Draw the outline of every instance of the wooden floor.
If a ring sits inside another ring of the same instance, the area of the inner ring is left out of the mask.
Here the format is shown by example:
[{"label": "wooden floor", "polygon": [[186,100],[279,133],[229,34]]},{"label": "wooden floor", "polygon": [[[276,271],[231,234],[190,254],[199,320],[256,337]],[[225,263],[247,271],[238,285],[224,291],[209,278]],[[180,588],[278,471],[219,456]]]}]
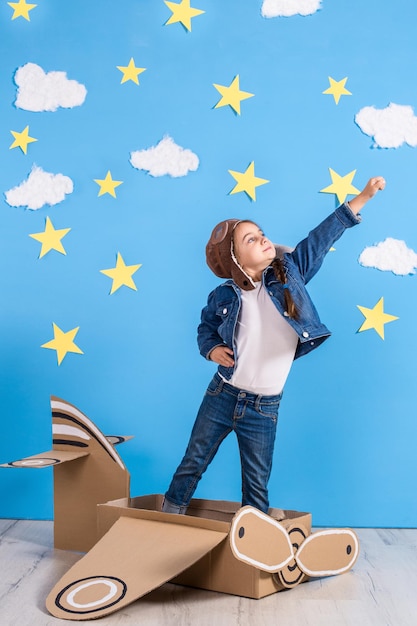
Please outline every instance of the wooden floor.
[{"label": "wooden floor", "polygon": [[[281,592],[260,600],[253,600],[167,584],[119,612],[100,620],[89,622],[102,626],[132,625],[137,626],[160,625],[185,626],[262,626],[266,625],[291,626],[417,626],[417,529],[357,529],[361,544],[361,554],[353,570],[345,575],[308,582],[288,591]],[[74,562],[80,558],[79,554],[52,549],[52,522],[0,520],[0,564],[2,573],[0,587],[0,626],[46,626],[75,623],[54,618],[48,614],[44,606],[45,598],[53,585]]]}]

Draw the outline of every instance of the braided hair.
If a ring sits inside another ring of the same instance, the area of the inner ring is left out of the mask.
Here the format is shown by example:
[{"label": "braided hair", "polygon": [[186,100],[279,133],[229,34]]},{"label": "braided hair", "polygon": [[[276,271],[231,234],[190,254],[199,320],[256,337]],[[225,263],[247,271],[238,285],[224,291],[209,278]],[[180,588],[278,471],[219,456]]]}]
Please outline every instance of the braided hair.
[{"label": "braided hair", "polygon": [[289,317],[296,320],[298,316],[298,312],[288,287],[286,273],[281,258],[276,257],[271,264],[275,275],[278,280],[283,284],[284,288],[284,295],[287,312]]}]

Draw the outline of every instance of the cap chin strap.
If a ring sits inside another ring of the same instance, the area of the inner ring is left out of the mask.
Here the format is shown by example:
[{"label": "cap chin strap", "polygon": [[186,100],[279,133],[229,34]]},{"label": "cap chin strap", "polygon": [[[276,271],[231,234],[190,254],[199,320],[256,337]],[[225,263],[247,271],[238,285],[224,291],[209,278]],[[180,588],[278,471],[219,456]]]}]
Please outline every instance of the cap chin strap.
[{"label": "cap chin strap", "polygon": [[231,257],[232,259],[235,264],[247,278],[251,284],[255,289],[256,285],[256,284],[254,280],[247,273],[239,263],[234,253],[233,238],[231,241],[231,251],[230,249]]}]

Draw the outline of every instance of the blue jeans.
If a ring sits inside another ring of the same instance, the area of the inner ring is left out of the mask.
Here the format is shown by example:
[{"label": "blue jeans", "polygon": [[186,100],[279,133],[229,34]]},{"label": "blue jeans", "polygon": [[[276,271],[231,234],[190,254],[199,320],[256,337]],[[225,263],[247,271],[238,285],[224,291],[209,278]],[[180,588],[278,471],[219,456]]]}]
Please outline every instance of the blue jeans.
[{"label": "blue jeans", "polygon": [[235,431],[240,452],[242,479],[242,506],[251,505],[267,513],[269,506],[267,486],[271,471],[279,405],[282,395],[262,396],[239,390],[227,383],[216,373],[208,387],[198,413],[185,454],[174,475],[168,490],[165,495],[163,511],[184,514],[200,479],[215,455],[221,443],[231,431]]}]

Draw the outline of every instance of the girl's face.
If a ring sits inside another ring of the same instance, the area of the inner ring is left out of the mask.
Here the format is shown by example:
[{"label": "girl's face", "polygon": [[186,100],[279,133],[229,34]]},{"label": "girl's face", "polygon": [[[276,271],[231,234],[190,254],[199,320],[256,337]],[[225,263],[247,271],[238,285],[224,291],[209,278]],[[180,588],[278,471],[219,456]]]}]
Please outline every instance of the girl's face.
[{"label": "girl's face", "polygon": [[233,242],[235,255],[240,265],[249,276],[255,280],[260,280],[263,271],[274,260],[276,253],[274,245],[264,234],[256,224],[247,221],[238,223],[234,231]]}]

